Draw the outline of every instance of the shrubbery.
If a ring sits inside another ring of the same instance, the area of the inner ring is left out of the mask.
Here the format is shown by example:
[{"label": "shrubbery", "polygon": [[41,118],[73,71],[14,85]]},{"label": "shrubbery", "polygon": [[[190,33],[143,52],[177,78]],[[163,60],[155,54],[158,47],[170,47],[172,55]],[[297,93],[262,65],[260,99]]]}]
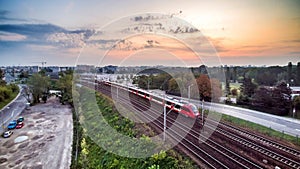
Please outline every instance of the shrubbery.
[{"label": "shrubbery", "polygon": [[0,86],[0,102],[2,102],[6,100],[11,98],[13,94],[14,93],[18,92],[19,89],[17,85],[13,84],[9,84],[11,85]]},{"label": "shrubbery", "polygon": [[[79,135],[78,140],[73,142],[73,156],[71,168],[118,168],[125,169],[129,168],[134,169],[166,169],[175,168],[173,169],[182,168],[196,168],[191,161],[183,157],[172,150],[166,152],[162,151],[147,158],[131,158],[123,157],[107,151],[94,142],[101,139],[107,142],[116,145],[117,147],[116,151],[125,153],[131,151],[132,147],[128,147],[118,140],[99,132],[96,135],[94,131],[100,130],[103,124],[101,121],[97,121],[97,117],[99,112],[95,112],[92,104],[85,99],[81,100],[81,102],[88,102],[82,103],[87,105],[80,108],[85,115],[80,114],[80,118],[88,121],[87,123],[83,122],[78,126],[78,121],[74,117],[74,126],[78,131],[74,131],[74,140],[76,138],[75,133],[78,132]],[[96,100],[98,107],[107,123],[119,133],[131,137],[136,137],[139,131],[134,128],[135,124],[128,119],[120,115],[109,98],[97,93]],[[136,145],[141,147],[143,152],[149,151],[149,145],[153,144],[149,137],[143,135],[140,139],[144,139],[147,145]],[[87,98],[92,91],[83,87],[79,92],[81,98]],[[76,142],[78,143],[78,160],[74,159],[76,152],[74,148]],[[90,130],[94,130],[92,132],[94,138],[89,138]]]}]

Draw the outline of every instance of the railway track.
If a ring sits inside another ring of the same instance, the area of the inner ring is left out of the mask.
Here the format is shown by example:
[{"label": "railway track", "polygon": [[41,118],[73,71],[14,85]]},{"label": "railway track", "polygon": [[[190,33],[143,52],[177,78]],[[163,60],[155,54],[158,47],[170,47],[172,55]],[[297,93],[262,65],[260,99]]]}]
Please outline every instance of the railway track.
[{"label": "railway track", "polygon": [[288,158],[273,151],[263,147],[255,143],[245,139],[239,136],[233,134],[229,132],[219,128],[218,127],[215,131],[229,138],[235,142],[240,144],[264,155],[280,163],[284,163],[287,167],[292,168],[299,169],[300,167],[300,163],[292,159]]},{"label": "railway track", "polygon": [[219,123],[222,127],[227,128],[230,130],[240,134],[241,135],[245,136],[247,138],[251,139],[251,140],[259,142],[266,146],[273,147],[281,151],[283,151],[293,156],[294,156],[300,160],[300,151],[294,148],[289,147],[285,145],[278,143],[266,138],[260,136],[238,128],[234,126],[231,126],[227,124],[223,123]]},{"label": "railway track", "polygon": [[[202,161],[212,168],[232,168],[233,166],[236,168],[263,168],[263,167],[245,158],[223,146],[219,144],[211,139],[206,138],[200,134],[199,138],[199,131],[192,130],[188,133],[187,137],[182,139],[179,146],[181,146],[193,154],[194,156]],[[277,162],[277,164],[282,164],[281,167],[295,168],[300,169],[300,164],[299,162],[268,149],[258,144],[245,139],[245,137],[253,141],[262,143],[268,146],[282,151],[289,154],[289,155],[298,159],[300,155],[298,150],[292,148],[254,134],[240,129],[236,127],[227,124],[221,123],[216,130],[216,132],[230,140],[238,144],[270,158]],[[104,86],[101,87],[97,86],[97,89],[101,92],[111,97],[111,91],[110,87]],[[162,122],[162,118],[161,116],[152,124],[155,125],[157,130],[162,130],[163,123]],[[175,127],[179,130],[187,130],[186,126],[182,124]],[[175,131],[169,130],[167,130],[171,132],[167,134],[171,137],[179,133]],[[169,117],[167,120],[167,125],[171,126],[174,120]],[[154,120],[153,117],[148,117],[152,114],[148,114],[146,117],[143,113],[143,118],[147,118],[150,120]],[[200,145],[198,139],[204,139],[206,140],[203,145]],[[139,100],[130,100],[134,101],[141,106],[146,106],[141,104]],[[118,99],[124,103],[128,102],[128,100],[121,100],[124,98],[120,97]],[[232,163],[228,163],[222,159],[230,159]],[[161,114],[158,109],[157,111],[151,113]],[[174,140],[179,138],[173,137]],[[213,156],[220,157],[217,159]]]},{"label": "railway track", "polygon": [[[187,138],[178,134],[180,130],[185,131],[190,129],[185,126],[180,124],[175,127],[177,128],[173,130],[169,128],[168,132],[168,136],[180,143],[179,144],[191,152],[199,159],[204,162],[212,168],[264,168],[237,154],[223,146],[218,144],[213,141],[199,143],[198,139],[199,139],[198,134],[192,129],[193,133],[189,133]],[[163,129],[163,121],[162,117],[152,124],[156,126],[156,129],[162,131]],[[149,114],[146,117],[143,113],[143,118],[148,118],[151,122],[155,118]],[[167,119],[167,125],[171,127],[173,119]],[[133,100],[137,103],[144,107],[138,100]],[[123,105],[128,105],[127,100],[122,100],[125,104]],[[151,113],[161,114],[161,112],[157,111]],[[222,160],[220,160],[214,157],[218,157]],[[178,137],[180,138],[183,140],[179,140]],[[123,98],[119,97],[120,100]],[[108,94],[110,93],[105,93]],[[204,138],[207,139],[209,138]]]}]

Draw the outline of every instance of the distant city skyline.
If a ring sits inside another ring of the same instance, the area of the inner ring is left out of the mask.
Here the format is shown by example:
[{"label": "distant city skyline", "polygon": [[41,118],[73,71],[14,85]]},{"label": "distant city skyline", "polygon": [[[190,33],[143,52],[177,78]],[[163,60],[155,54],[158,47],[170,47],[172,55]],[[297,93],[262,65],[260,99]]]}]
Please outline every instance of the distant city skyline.
[{"label": "distant city skyline", "polygon": [[[291,62],[295,65],[300,59],[300,1],[288,0],[271,0],[261,1],[257,0],[245,1],[232,0],[228,1],[174,1],[170,2],[154,0],[148,3],[135,0],[127,1],[91,1],[87,2],[79,1],[17,1],[0,1],[0,66],[40,65],[32,62],[40,62],[44,61],[50,66],[73,66],[77,64],[93,64],[97,66],[102,66],[110,64],[118,66],[134,66],[139,65],[154,66],[158,64],[168,66],[182,66],[182,61],[188,66],[198,66],[207,62],[204,57],[208,54],[203,51],[198,61],[192,52],[186,50],[184,45],[173,39],[165,36],[142,35],[135,37],[129,37],[125,40],[118,39],[118,35],[107,37],[105,33],[95,31],[119,20],[121,17],[142,15],[146,13],[161,13],[166,16],[179,18],[198,29],[203,35],[215,48],[220,61],[215,63],[207,63],[211,65],[229,65],[244,66],[248,65],[265,66],[275,65],[284,66]],[[110,51],[103,60],[97,58],[115,44],[119,46],[118,50]],[[189,29],[184,33],[191,36],[186,38],[187,42],[193,43],[193,36],[197,31]],[[142,20],[138,17],[129,21],[131,25],[141,24]],[[153,21],[151,26],[155,26],[158,21]],[[164,24],[165,20],[158,20]],[[174,28],[172,36],[176,33]],[[77,62],[80,55],[80,62]],[[87,41],[87,39],[95,39]]]}]

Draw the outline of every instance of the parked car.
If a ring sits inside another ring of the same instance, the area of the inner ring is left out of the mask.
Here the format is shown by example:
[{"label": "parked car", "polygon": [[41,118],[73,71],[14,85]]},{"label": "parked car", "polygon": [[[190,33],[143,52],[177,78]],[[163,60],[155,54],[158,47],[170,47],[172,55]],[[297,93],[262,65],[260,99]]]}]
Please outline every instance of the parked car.
[{"label": "parked car", "polygon": [[24,117],[19,117],[17,120],[18,124],[20,122],[22,122],[24,121]]},{"label": "parked car", "polygon": [[23,122],[19,122],[16,126],[16,129],[19,129],[23,127],[24,125],[24,123]]},{"label": "parked car", "polygon": [[10,137],[13,133],[10,129],[9,131],[5,131],[2,135],[5,139],[6,138]]},{"label": "parked car", "polygon": [[11,130],[9,129],[15,129],[17,125],[17,121],[15,120],[14,120],[10,122],[7,128],[7,129]]}]

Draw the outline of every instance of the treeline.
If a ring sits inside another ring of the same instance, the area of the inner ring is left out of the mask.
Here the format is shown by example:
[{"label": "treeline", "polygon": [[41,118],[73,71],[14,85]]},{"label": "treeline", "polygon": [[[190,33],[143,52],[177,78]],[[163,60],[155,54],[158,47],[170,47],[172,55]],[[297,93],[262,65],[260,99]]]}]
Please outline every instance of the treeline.
[{"label": "treeline", "polygon": [[[219,96],[226,96],[228,99],[224,102],[230,104],[233,102],[229,99],[233,97],[237,98],[237,104],[253,109],[262,111],[278,115],[288,115],[291,110],[293,105],[299,105],[294,101],[298,99],[295,97],[292,101],[290,86],[300,86],[300,61],[294,66],[290,61],[287,66],[254,67],[245,67],[235,66],[211,67],[209,68],[204,65],[197,67],[188,68],[192,73],[192,75],[186,72],[176,73],[171,76],[171,75],[165,72],[151,69],[145,70],[138,76],[133,79],[133,83],[144,89],[160,89],[166,91],[166,93],[184,97],[188,97],[188,88],[191,88],[190,94],[191,98],[196,98],[201,100],[219,102]],[[237,89],[230,86],[233,83],[243,84]],[[225,85],[224,89],[222,92],[221,83],[222,81]],[[196,78],[196,84],[193,84],[192,79]],[[199,97],[195,95],[199,93]]]},{"label": "treeline", "polygon": [[45,75],[45,71],[41,71],[38,73],[36,73],[29,77],[27,81],[28,89],[29,89],[28,94],[31,93],[33,98],[32,103],[32,104],[39,103],[41,98],[43,100],[42,101],[46,102],[49,96],[49,91],[50,89],[57,90],[61,91],[61,95],[59,95],[59,96],[61,103],[68,103],[72,105],[73,104],[72,95],[72,87],[73,71],[69,70],[68,71],[62,72],[60,72],[59,76],[61,77],[58,79],[51,79],[47,76]]},{"label": "treeline", "polygon": [[165,91],[166,93],[183,97],[188,97],[190,93],[190,98],[198,99],[208,101],[218,101],[220,96],[222,96],[221,84],[219,80],[215,78],[211,78],[206,74],[194,74],[182,72],[183,73],[176,73],[171,76],[170,74],[163,72],[155,75],[151,74],[149,76],[145,75],[135,76],[133,80],[133,84],[135,84],[139,87],[143,89],[159,89]]},{"label": "treeline", "polygon": [[218,77],[219,73],[224,73],[228,82],[237,82],[242,83],[244,79],[245,78],[249,78],[253,80],[257,85],[262,86],[260,85],[267,86],[272,86],[276,85],[279,81],[284,81],[292,86],[300,86],[300,62],[297,63],[297,65],[293,65],[290,61],[287,66],[280,66],[258,67],[248,67],[234,66],[212,67],[208,68],[203,65],[199,67],[195,68],[195,67],[190,69],[196,74],[198,73],[207,74],[208,71],[211,78]]},{"label": "treeline", "polygon": [[[2,103],[8,102],[13,99],[14,95],[15,97],[19,90],[19,89],[17,85],[13,84],[8,84],[8,86],[4,80],[2,80],[4,75],[1,69],[0,70],[0,103]],[[0,105],[3,106],[2,104]]]}]

